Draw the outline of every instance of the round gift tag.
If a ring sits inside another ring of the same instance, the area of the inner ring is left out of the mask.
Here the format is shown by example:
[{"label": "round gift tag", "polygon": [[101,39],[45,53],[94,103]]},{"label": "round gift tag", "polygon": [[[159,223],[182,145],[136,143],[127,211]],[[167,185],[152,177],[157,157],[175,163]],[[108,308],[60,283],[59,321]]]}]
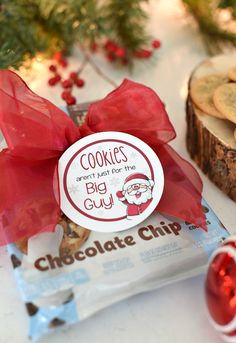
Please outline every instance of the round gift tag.
[{"label": "round gift tag", "polygon": [[152,213],[156,207],[162,195],[164,184],[164,178],[162,166],[157,156],[149,146],[139,139],[128,134],[117,132],[104,132],[90,135],[78,141],[68,148],[59,160],[59,176],[61,203],[61,209],[72,221],[84,227],[95,231],[108,232],[120,231],[128,229],[140,223]]}]

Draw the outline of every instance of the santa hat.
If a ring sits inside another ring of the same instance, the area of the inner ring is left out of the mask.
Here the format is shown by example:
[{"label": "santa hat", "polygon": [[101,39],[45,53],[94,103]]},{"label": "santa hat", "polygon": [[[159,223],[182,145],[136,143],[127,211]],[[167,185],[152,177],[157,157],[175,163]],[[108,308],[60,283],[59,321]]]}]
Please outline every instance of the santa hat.
[{"label": "santa hat", "polygon": [[135,173],[131,175],[130,175],[126,178],[123,186],[123,190],[125,190],[130,186],[137,183],[144,184],[148,186],[153,187],[154,185],[154,181],[149,179],[147,176],[141,173]]}]

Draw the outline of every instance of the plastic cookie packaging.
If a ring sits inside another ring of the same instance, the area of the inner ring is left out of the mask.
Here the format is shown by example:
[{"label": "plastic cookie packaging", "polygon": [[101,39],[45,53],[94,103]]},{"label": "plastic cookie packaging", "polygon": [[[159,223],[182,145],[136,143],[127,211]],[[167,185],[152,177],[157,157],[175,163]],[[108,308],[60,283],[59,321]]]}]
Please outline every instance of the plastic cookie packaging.
[{"label": "plastic cookie packaging", "polygon": [[[29,336],[34,340],[58,327],[78,322],[87,318],[96,312],[116,302],[141,292],[152,290],[170,283],[200,274],[205,271],[208,259],[214,249],[227,237],[228,233],[208,205],[203,200],[203,205],[207,217],[208,233],[190,224],[157,213],[153,214],[140,225],[126,231],[115,233],[86,232],[86,238],[80,246],[75,224],[67,220],[61,222],[54,233],[44,233],[29,239],[26,249],[24,244],[12,244],[7,247],[13,264],[16,280],[22,299],[25,303],[30,318],[29,325]],[[70,252],[65,255],[59,253],[66,249]],[[80,227],[81,234],[85,234],[84,229]],[[68,231],[68,235],[63,234]],[[68,241],[68,236],[72,237]]]},{"label": "plastic cookie packaging", "polygon": [[[90,106],[83,125],[79,129],[65,113],[49,102],[33,93],[17,75],[8,71],[0,71],[0,76],[4,82],[0,86],[0,90],[3,100],[0,112],[0,123],[9,148],[0,151],[0,165],[2,172],[0,183],[0,212],[3,230],[0,234],[0,245],[7,236],[8,249],[20,294],[29,315],[29,336],[34,341],[43,335],[56,329],[82,321],[107,306],[141,292],[149,291],[173,282],[197,275],[205,271],[208,259],[212,252],[229,234],[201,195],[202,183],[195,169],[180,157],[167,143],[176,136],[162,102],[150,88],[128,80],[102,100]],[[123,187],[118,189],[111,175],[111,168],[119,169]],[[60,180],[60,161],[69,150],[73,153],[65,161],[65,169]],[[137,197],[136,204],[123,197],[126,192]],[[107,211],[102,213],[96,201],[101,201]],[[97,162],[98,166],[97,173],[90,172]],[[60,184],[57,189],[55,181],[59,176]],[[146,200],[142,201],[142,192],[146,192]],[[12,183],[17,190],[13,196]],[[104,162],[110,167],[104,171]],[[64,192],[61,199],[58,188]],[[107,143],[108,151],[101,145]],[[93,181],[84,182],[89,176]],[[73,150],[77,143],[79,151]],[[82,141],[89,143],[83,147]],[[60,208],[64,211],[58,216]],[[129,221],[132,216],[133,226]],[[84,170],[80,169],[84,162]],[[44,230],[50,224],[50,229]]]}]

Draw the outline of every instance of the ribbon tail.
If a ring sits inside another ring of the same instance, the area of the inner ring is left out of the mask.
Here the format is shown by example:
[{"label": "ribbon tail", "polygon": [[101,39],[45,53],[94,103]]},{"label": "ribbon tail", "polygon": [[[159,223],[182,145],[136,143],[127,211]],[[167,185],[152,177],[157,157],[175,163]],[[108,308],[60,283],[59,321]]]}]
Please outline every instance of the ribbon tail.
[{"label": "ribbon tail", "polygon": [[[24,238],[28,238],[43,231],[53,231],[59,220],[60,210],[59,203],[59,199],[56,199],[56,194],[59,194],[57,179],[57,166],[58,158],[40,161],[35,161],[23,160],[22,158],[11,156],[8,150],[4,150],[0,152],[0,168],[1,172],[0,185],[0,245],[3,245],[14,242]],[[54,188],[51,181],[54,180]]]},{"label": "ribbon tail", "polygon": [[164,190],[162,197],[157,207],[157,210],[165,214],[170,215],[202,228],[207,231],[206,217],[202,207],[202,190],[203,186],[200,177],[195,169],[185,160],[178,155],[168,144],[159,148],[154,148],[163,166],[165,179]]}]

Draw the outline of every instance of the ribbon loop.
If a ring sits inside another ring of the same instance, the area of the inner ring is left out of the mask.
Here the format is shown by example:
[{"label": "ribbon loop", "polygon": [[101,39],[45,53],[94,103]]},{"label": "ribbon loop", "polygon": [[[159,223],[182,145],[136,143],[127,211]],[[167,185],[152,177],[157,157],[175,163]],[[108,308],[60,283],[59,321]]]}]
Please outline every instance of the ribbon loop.
[{"label": "ribbon loop", "polygon": [[80,138],[80,133],[78,128],[68,116],[62,111],[46,99],[40,97],[31,91],[20,77],[10,71],[0,70],[0,126],[10,151],[12,155],[31,160],[35,160],[51,158],[59,156],[72,144]]},{"label": "ribbon loop", "polygon": [[147,143],[157,146],[165,144],[175,138],[176,134],[165,110],[164,105],[154,91],[147,87],[137,83],[125,79],[121,85],[102,100],[95,103],[90,106],[85,122],[81,129],[82,131],[87,132],[88,128],[93,132],[113,131],[124,132],[135,136]]}]

